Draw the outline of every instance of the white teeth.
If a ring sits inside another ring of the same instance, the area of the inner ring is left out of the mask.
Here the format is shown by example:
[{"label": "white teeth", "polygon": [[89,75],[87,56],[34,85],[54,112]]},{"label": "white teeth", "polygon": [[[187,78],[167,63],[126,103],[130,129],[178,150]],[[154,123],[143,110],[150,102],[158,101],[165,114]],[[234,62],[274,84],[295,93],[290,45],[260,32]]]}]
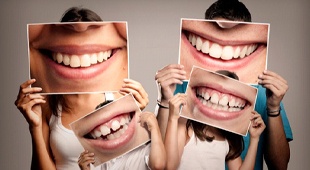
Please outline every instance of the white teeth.
[{"label": "white teeth", "polygon": [[105,61],[111,57],[112,51],[113,50],[108,50],[108,51],[96,53],[79,55],[71,55],[58,53],[54,53],[52,57],[54,58],[52,59],[58,63],[62,63],[67,66],[74,67],[72,68],[81,67],[88,67],[99,62],[101,62]]},{"label": "white teeth", "polygon": [[97,138],[99,138],[101,136],[101,132],[99,130],[95,130],[94,132],[94,136]]},{"label": "white teeth", "polygon": [[68,55],[64,55],[63,57],[63,61],[64,65],[70,65],[70,59]]},{"label": "white teeth", "polygon": [[211,56],[215,58],[220,58],[222,53],[222,49],[220,45],[215,43],[213,43],[210,49],[209,54]]},{"label": "white teeth", "polygon": [[[218,92],[211,92],[211,91],[199,88],[196,91],[196,96],[198,96],[199,101],[205,106],[210,107],[217,110],[232,111],[238,111],[242,110],[245,106],[246,105],[246,101],[240,98],[237,98],[228,94],[218,94]],[[212,94],[211,96],[209,95]],[[235,109],[230,109],[233,108]]]},{"label": "white teeth", "polygon": [[234,107],[235,105],[235,99],[234,98],[229,101],[229,105],[230,107]]},{"label": "white teeth", "polygon": [[92,54],[90,57],[90,63],[92,64],[96,64],[97,62],[97,55],[96,54]]},{"label": "white teeth", "polygon": [[191,43],[194,47],[196,44],[196,37],[197,36],[193,35],[191,41]]},{"label": "white teeth", "polygon": [[200,37],[197,37],[196,42],[196,48],[199,52],[202,48],[202,41]]},{"label": "white teeth", "polygon": [[233,52],[233,47],[229,46],[225,46],[223,49],[221,57],[223,60],[230,60],[233,58],[234,50]]},{"label": "white teeth", "polygon": [[203,97],[204,97],[205,100],[209,100],[210,96],[209,93],[205,93]]},{"label": "white teeth", "polygon": [[209,45],[210,47],[210,43],[207,39],[203,44],[202,47],[202,51],[201,49],[202,52],[207,54],[208,52],[209,54],[209,47],[210,49]]},{"label": "white teeth", "polygon": [[100,126],[100,130],[103,136],[105,136],[109,134],[110,132],[111,134],[110,128],[106,127],[108,126],[102,125]]},{"label": "white teeth", "polygon": [[244,58],[246,54],[247,48],[247,46],[246,46],[241,50],[240,54],[240,58]]},{"label": "white teeth", "polygon": [[238,47],[235,49],[234,56],[232,57],[237,58],[238,58],[240,54],[240,47]]},{"label": "white teeth", "polygon": [[61,54],[59,52],[56,56],[56,59],[58,63],[61,63],[63,59]]},{"label": "white teeth", "polygon": [[112,130],[115,131],[120,128],[120,123],[116,120],[114,120],[111,125]]},{"label": "white teeth", "polygon": [[188,38],[190,43],[198,50],[196,51],[201,51],[202,53],[209,54],[209,56],[213,57],[214,58],[220,58],[224,60],[230,60],[234,58],[243,58],[249,55],[254,52],[257,48],[257,44],[246,45],[238,46],[227,46],[229,45],[223,46],[222,45],[212,42],[211,42],[193,34],[189,34]]},{"label": "white teeth", "polygon": [[107,138],[108,140],[112,140],[115,139],[114,135],[112,134],[108,135]]},{"label": "white teeth", "polygon": [[218,94],[214,93],[213,93],[211,97],[211,101],[210,99],[211,103],[216,104],[218,104],[219,100],[219,98]]},{"label": "white teeth", "polygon": [[125,116],[123,116],[118,120],[113,120],[110,125],[111,127],[108,126],[108,124],[103,124],[97,128],[90,132],[90,136],[94,139],[100,138],[105,139],[110,140],[118,138],[128,129],[128,124],[129,124],[131,119],[129,114]]},{"label": "white teeth", "polygon": [[91,63],[90,56],[87,54],[83,54],[85,55],[82,55],[80,62],[81,65],[79,66],[83,67],[87,67],[91,65]]},{"label": "white teeth", "polygon": [[70,66],[74,68],[77,67],[81,66],[80,65],[80,60],[78,56],[77,55],[73,55],[70,60]]},{"label": "white teeth", "polygon": [[228,102],[228,96],[226,96],[222,97],[219,101],[219,104],[223,106],[227,106]]},{"label": "white teeth", "polygon": [[120,121],[120,125],[125,125],[126,121],[125,118],[122,117]]}]

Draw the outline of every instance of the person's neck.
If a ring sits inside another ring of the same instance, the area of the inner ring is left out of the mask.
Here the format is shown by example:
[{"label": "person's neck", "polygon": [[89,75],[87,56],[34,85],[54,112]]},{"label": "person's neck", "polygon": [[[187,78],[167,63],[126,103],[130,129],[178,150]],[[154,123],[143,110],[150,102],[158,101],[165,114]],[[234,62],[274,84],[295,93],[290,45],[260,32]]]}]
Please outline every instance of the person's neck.
[{"label": "person's neck", "polygon": [[66,95],[64,96],[67,106],[69,106],[70,109],[70,113],[74,113],[77,114],[81,113],[83,114],[88,113],[94,110],[97,105],[105,100],[104,98],[104,94],[69,94],[71,95]]}]

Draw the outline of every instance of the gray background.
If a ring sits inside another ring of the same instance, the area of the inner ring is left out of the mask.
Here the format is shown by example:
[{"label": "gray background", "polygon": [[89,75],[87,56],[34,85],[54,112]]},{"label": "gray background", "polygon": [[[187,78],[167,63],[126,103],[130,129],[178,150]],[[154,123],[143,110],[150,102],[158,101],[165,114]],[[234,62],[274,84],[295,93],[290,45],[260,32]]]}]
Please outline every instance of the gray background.
[{"label": "gray background", "polygon": [[[0,3],[1,29],[0,33],[1,41],[0,47],[1,51],[1,81],[4,86],[1,89],[1,115],[0,119],[1,149],[0,169],[11,169],[16,170],[29,169],[31,158],[31,140],[26,121],[16,108],[14,104],[20,84],[28,79],[28,70],[26,28],[26,23],[51,22],[58,21],[65,10],[72,6],[82,6],[91,9],[96,12],[105,20],[117,20],[128,21],[129,29],[130,77],[142,83],[149,94],[150,103],[146,110],[153,111],[156,103],[157,93],[154,78],[155,72],[169,63],[177,63],[178,53],[180,18],[203,18],[205,10],[214,0],[185,1],[187,0],[153,1],[149,0],[123,1],[116,0],[112,1],[96,0],[81,1],[79,0],[51,1],[31,0],[25,1],[9,0]],[[269,50],[268,69],[277,72],[287,80],[290,88],[285,97],[284,101],[294,136],[294,141],[290,143],[291,149],[291,158],[288,169],[306,169],[310,167],[308,142],[310,138],[309,125],[310,115],[307,111],[309,92],[307,87],[309,82],[310,46],[308,30],[310,30],[309,15],[310,4],[308,0],[263,0],[257,1],[243,0],[250,11],[254,22],[266,22],[271,24],[271,29]]]}]

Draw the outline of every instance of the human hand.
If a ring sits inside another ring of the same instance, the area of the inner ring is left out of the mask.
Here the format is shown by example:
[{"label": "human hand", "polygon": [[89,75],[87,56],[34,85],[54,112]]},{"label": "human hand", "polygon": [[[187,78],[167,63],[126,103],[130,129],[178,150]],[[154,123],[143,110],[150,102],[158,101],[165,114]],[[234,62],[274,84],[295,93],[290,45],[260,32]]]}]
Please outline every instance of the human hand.
[{"label": "human hand", "polygon": [[29,87],[37,80],[33,79],[31,79],[20,85],[19,93],[15,102],[15,104],[27,121],[30,127],[38,127],[42,125],[42,111],[40,103],[41,104],[46,103],[46,101],[43,96],[39,94],[34,94],[43,90],[39,87]]},{"label": "human hand", "polygon": [[157,72],[155,78],[158,88],[158,99],[160,102],[162,104],[167,106],[168,104],[169,99],[173,97],[175,89],[176,89],[176,84],[180,84],[184,83],[181,81],[186,79],[186,71],[184,70],[184,66],[177,64],[171,64],[167,66],[158,71]]},{"label": "human hand", "polygon": [[259,139],[259,138],[261,134],[264,130],[266,126],[260,114],[255,111],[252,111],[251,122],[251,124],[249,130],[250,135],[251,139]]},{"label": "human hand", "polygon": [[148,95],[143,87],[139,82],[129,79],[124,79],[124,84],[120,90],[120,92],[127,93],[132,93],[135,99],[138,103],[139,108],[142,110],[146,107],[149,102]]},{"label": "human hand", "polygon": [[262,86],[266,88],[267,106],[269,110],[279,110],[280,106],[280,102],[281,102],[284,96],[288,89],[288,85],[286,80],[277,74],[271,71],[265,70],[259,77],[260,81],[258,83],[262,85]]},{"label": "human hand", "polygon": [[148,130],[149,131],[151,132],[153,129],[157,127],[158,129],[158,124],[155,114],[150,112],[143,112],[140,116],[140,121],[139,119],[140,124],[142,127],[146,127]]},{"label": "human hand", "polygon": [[178,93],[169,100],[169,117],[172,118],[177,118],[177,120],[180,116],[179,114],[180,110],[180,107],[183,106],[183,107],[185,106],[187,102],[186,99],[187,95],[183,93]]},{"label": "human hand", "polygon": [[90,153],[90,152],[86,150],[87,151],[82,152],[79,157],[78,162],[78,164],[81,170],[90,170],[90,163],[95,163],[94,153]]}]

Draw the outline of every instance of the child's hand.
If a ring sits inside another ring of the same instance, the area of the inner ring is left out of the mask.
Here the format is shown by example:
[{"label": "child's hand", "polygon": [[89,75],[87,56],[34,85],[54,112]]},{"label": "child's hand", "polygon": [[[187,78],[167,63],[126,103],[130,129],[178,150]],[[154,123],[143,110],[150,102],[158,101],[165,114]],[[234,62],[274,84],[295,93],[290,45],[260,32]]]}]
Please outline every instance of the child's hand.
[{"label": "child's hand", "polygon": [[261,115],[256,112],[257,111],[252,111],[251,123],[250,130],[249,128],[250,135],[252,139],[259,139],[259,138],[261,134],[264,130],[266,126],[265,125],[264,121],[262,120]]},{"label": "child's hand", "polygon": [[148,130],[149,131],[151,132],[152,130],[153,129],[158,127],[158,124],[155,114],[150,112],[145,112],[141,114],[140,117],[140,121],[139,121],[141,126],[143,127],[147,126],[146,127]]},{"label": "child's hand", "polygon": [[94,154],[95,153],[90,153],[86,150],[87,151],[82,152],[79,157],[78,162],[78,164],[81,170],[90,170],[90,163],[95,163]]},{"label": "child's hand", "polygon": [[143,87],[139,82],[129,79],[124,79],[124,84],[120,90],[120,92],[127,93],[132,93],[135,99],[138,103],[139,108],[142,110],[146,107],[149,101],[148,96],[148,95]]},{"label": "child's hand", "polygon": [[177,118],[177,119],[179,118],[179,114],[181,105],[185,106],[187,102],[186,99],[187,95],[182,93],[183,94],[179,93],[178,93],[169,100],[169,117],[172,118]]}]

